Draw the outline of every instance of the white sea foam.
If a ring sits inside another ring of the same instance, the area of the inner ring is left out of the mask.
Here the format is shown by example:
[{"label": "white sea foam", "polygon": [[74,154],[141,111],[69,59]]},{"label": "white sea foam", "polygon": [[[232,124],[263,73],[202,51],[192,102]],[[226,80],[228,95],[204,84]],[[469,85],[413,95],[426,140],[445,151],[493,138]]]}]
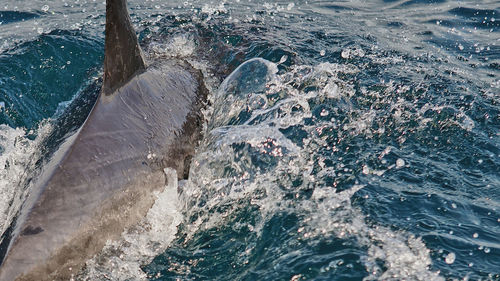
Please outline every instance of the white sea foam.
[{"label": "white sea foam", "polygon": [[25,186],[25,181],[34,167],[35,162],[41,157],[39,146],[41,141],[51,132],[53,126],[48,122],[42,122],[37,131],[37,136],[35,140],[31,140],[26,136],[27,132],[22,128],[12,128],[6,125],[0,125],[0,224],[2,233],[8,228],[20,207],[30,187]]},{"label": "white sea foam", "polygon": [[212,18],[212,16],[223,14],[227,13],[228,11],[225,6],[225,1],[221,1],[218,5],[214,4],[206,4],[202,7],[201,12],[203,14],[209,15],[208,16],[205,20],[206,21],[210,21]]},{"label": "white sea foam", "polygon": [[185,58],[190,56],[194,54],[195,48],[195,43],[193,39],[187,34],[181,34],[171,38],[170,40],[165,43],[161,43],[155,42],[151,43],[148,47],[148,55],[153,58],[164,57],[170,57]]},{"label": "white sea foam", "polygon": [[356,47],[352,48],[348,48],[344,49],[341,53],[342,58],[347,59],[349,59],[357,57],[363,57],[365,56],[365,52],[362,48]]},{"label": "white sea foam", "polygon": [[12,201],[17,190],[19,183],[23,177],[25,166],[29,159],[31,145],[31,141],[25,138],[25,131],[22,129],[14,129],[4,125],[0,125],[0,194],[1,198],[0,203],[0,223],[2,226],[2,233],[7,228],[11,219],[9,212],[9,206]]},{"label": "white sea foam", "polygon": [[129,229],[126,229],[122,234],[120,239],[116,241],[108,241],[104,248],[98,255],[87,261],[86,267],[77,277],[78,280],[131,280],[148,280],[148,276],[139,267],[151,261],[154,257],[163,252],[174,238],[177,231],[177,227],[183,217],[178,208],[178,200],[177,191],[178,187],[177,174],[174,169],[166,168],[165,172],[168,184],[164,187],[163,191],[156,194],[156,200],[144,219],[140,223]]}]

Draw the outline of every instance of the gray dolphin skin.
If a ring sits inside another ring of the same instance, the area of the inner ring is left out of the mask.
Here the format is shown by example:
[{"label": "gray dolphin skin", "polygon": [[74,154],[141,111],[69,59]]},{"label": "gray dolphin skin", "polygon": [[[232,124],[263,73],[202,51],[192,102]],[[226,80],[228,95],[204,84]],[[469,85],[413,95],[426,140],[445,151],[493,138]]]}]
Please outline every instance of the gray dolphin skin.
[{"label": "gray dolphin skin", "polygon": [[82,127],[64,142],[45,167],[24,203],[11,236],[10,244],[0,269],[0,280],[68,280],[78,272],[89,258],[101,251],[107,240],[117,239],[123,231],[143,218],[154,202],[153,191],[164,188],[167,179],[162,169],[169,167],[176,169],[180,178],[185,174],[190,158],[198,141],[202,119],[200,111],[206,100],[206,90],[203,85],[201,74],[185,62],[174,60],[155,62],[147,67],[130,21],[125,0],[108,0],[106,4],[106,27],[104,77],[101,94]]}]

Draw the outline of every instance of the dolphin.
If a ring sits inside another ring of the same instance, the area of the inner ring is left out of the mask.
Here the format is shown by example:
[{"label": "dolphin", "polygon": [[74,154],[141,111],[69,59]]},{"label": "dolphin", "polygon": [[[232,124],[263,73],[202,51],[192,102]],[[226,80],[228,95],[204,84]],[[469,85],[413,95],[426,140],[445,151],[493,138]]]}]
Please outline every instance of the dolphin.
[{"label": "dolphin", "polygon": [[147,64],[128,14],[126,0],[106,0],[105,50],[103,84],[99,97],[83,125],[70,137],[63,142],[38,177],[24,203],[8,238],[8,245],[0,270],[0,280],[68,280],[80,270],[88,259],[100,252],[107,241],[119,238],[122,232],[142,219],[154,202],[154,191],[163,188],[167,180],[163,169],[169,167],[175,169],[179,178],[186,176],[190,160],[201,133],[202,116],[200,111],[206,102],[207,91],[204,85],[201,73],[183,61],[171,59]]}]

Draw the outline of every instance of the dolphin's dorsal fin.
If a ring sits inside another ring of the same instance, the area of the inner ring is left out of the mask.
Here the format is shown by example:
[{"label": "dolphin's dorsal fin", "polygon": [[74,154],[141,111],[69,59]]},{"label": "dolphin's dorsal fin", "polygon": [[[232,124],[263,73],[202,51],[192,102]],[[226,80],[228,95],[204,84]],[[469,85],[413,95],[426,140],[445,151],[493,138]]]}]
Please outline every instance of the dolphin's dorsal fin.
[{"label": "dolphin's dorsal fin", "polygon": [[104,70],[104,77],[102,91],[105,95],[110,95],[118,88],[127,82],[133,76],[145,70],[146,66],[141,49],[138,43],[137,37],[131,23],[130,17],[127,10],[126,0],[106,0],[106,7],[105,47]]}]

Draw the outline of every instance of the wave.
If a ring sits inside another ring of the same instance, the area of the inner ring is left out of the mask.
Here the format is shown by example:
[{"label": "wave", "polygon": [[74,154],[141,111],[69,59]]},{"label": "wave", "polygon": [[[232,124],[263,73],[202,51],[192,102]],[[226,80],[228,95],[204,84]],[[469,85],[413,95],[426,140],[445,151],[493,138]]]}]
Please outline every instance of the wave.
[{"label": "wave", "polygon": [[35,128],[39,122],[54,115],[60,102],[71,100],[75,94],[90,77],[100,68],[102,56],[102,42],[98,39],[88,37],[79,32],[73,31],[55,30],[49,33],[40,36],[35,41],[25,42],[0,54],[0,72],[4,74],[0,78],[0,100],[3,104],[3,109],[0,113],[0,124],[7,124],[12,127]]}]

